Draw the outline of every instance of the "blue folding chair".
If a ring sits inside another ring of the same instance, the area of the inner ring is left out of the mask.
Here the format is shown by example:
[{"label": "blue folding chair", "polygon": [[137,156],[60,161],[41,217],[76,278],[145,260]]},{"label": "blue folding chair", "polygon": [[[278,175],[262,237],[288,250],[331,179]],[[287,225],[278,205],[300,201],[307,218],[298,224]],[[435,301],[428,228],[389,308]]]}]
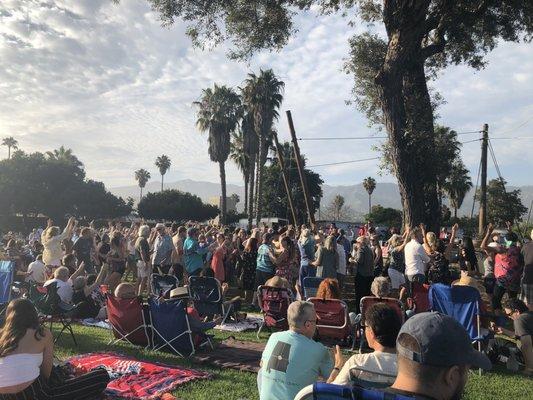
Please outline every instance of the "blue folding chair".
[{"label": "blue folding chair", "polygon": [[478,349],[481,352],[481,343],[485,338],[481,332],[481,316],[480,305],[482,300],[479,292],[476,288],[468,286],[449,286],[442,284],[435,284],[430,286],[429,297],[430,309],[452,317],[460,323],[465,329],[469,335],[473,343],[477,343]]},{"label": "blue folding chair", "polygon": [[415,396],[408,396],[391,393],[376,389],[369,389],[355,386],[353,387],[318,382],[301,390],[297,395],[294,400],[411,400],[415,399]]},{"label": "blue folding chair", "polygon": [[318,288],[320,284],[323,280],[325,278],[315,277],[305,277],[303,280],[303,291],[305,299],[312,298],[310,297],[315,297],[318,290]]},{"label": "blue folding chair", "polygon": [[155,298],[151,298],[148,300],[151,325],[151,343],[153,351],[162,350],[171,351],[182,357],[187,357],[195,353],[195,349],[192,331],[190,325],[186,309],[187,301],[182,299],[161,301]]},{"label": "blue folding chair", "polygon": [[15,262],[11,261],[0,261],[0,320],[3,320],[3,316],[8,303],[12,300],[12,288],[15,272]]},{"label": "blue folding chair", "polygon": [[170,297],[170,291],[178,287],[179,283],[178,279],[172,275],[161,275],[156,273],[152,273],[150,277],[150,284],[151,290],[153,295],[168,298]]},{"label": "blue folding chair", "polygon": [[223,298],[221,284],[216,278],[208,277],[191,276],[189,279],[189,285],[188,287],[190,296],[194,303],[194,307],[200,316],[211,318],[216,315],[221,315],[223,318],[221,324],[223,324],[230,315],[235,313],[234,306],[232,302],[225,303]]}]

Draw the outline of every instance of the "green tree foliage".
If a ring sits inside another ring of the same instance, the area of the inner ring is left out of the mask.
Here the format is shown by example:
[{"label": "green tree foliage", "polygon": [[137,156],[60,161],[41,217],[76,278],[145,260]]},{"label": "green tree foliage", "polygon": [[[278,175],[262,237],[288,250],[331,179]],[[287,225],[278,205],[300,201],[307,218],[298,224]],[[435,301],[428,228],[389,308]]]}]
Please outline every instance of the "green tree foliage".
[{"label": "green tree foliage", "polygon": [[372,212],[366,215],[366,220],[371,221],[377,225],[385,225],[389,227],[402,227],[402,212],[399,210],[393,208],[383,207],[379,204],[372,207]]},{"label": "green tree foliage", "polygon": [[165,155],[161,155],[156,158],[155,165],[159,170],[161,177],[161,191],[163,191],[163,184],[164,176],[170,167],[171,165],[171,161],[169,157]]},{"label": "green tree foliage", "polygon": [[54,218],[61,218],[68,214],[92,219],[124,216],[130,213],[131,209],[124,200],[113,195],[107,191],[102,183],[91,180],[84,180],[85,174],[81,163],[73,163],[65,159],[58,159],[38,152],[29,154],[19,151],[15,151],[10,159],[0,161],[0,209],[6,214],[14,214],[18,213],[24,215],[41,213]]},{"label": "green tree foliage", "polygon": [[371,202],[371,198],[372,194],[376,187],[376,183],[375,179],[371,177],[368,177],[364,179],[363,184],[364,189],[367,191],[369,198],[369,213],[370,213],[372,209]]},{"label": "green tree foliage", "polygon": [[140,195],[139,202],[142,198],[142,194],[144,188],[151,177],[151,173],[144,169],[139,169],[134,172],[134,175],[140,189]]},{"label": "green tree foliage", "polygon": [[457,210],[461,207],[465,197],[468,192],[473,186],[470,176],[468,175],[469,171],[465,166],[462,161],[459,160],[452,166],[451,171],[444,183],[443,188],[449,199],[451,207],[454,209],[454,218],[457,218]]},{"label": "green tree foliage", "polygon": [[533,2],[521,0],[405,0],[389,1],[367,0],[260,0],[238,1],[216,0],[197,2],[182,0],[148,0],[165,25],[173,24],[177,18],[188,23],[187,33],[195,46],[201,47],[218,44],[226,40],[232,41],[229,57],[246,59],[262,49],[277,50],[285,46],[298,29],[292,23],[299,10],[326,14],[340,12],[350,17],[350,22],[361,21],[369,26],[368,31],[385,31],[384,37],[363,32],[354,36],[350,41],[351,49],[346,69],[355,79],[354,95],[358,106],[386,128],[393,170],[398,180],[406,222],[413,226],[425,221],[432,229],[438,229],[440,213],[437,189],[437,167],[429,156],[435,147],[434,108],[438,98],[429,92],[427,81],[448,65],[465,63],[475,68],[481,68],[485,65],[484,55],[492,50],[501,41],[531,40],[533,32]]},{"label": "green tree foliage", "polygon": [[149,193],[142,198],[137,207],[139,215],[144,218],[157,220],[180,221],[192,220],[203,221],[215,217],[219,211],[217,207],[210,205],[204,204],[199,197],[186,192],[182,192],[177,190],[163,190],[165,191],[154,193]]},{"label": "green tree foliage", "polygon": [[341,195],[336,195],[322,213],[321,219],[337,221],[353,221],[355,217],[355,213],[351,207],[345,204],[345,198]]},{"label": "green tree foliage", "polygon": [[197,122],[197,127],[203,132],[208,132],[208,151],[211,161],[218,163],[221,183],[221,221],[224,225],[226,218],[226,183],[225,164],[230,153],[231,133],[236,130],[242,112],[241,99],[234,89],[228,87],[223,85],[219,86],[215,84],[213,89],[209,88],[203,90],[201,100],[193,104],[198,107]]},{"label": "green tree foliage", "polygon": [[[489,181],[487,188],[487,220],[499,226],[505,226],[506,221],[516,222],[521,221],[523,215],[527,212],[527,208],[522,203],[520,197],[521,190],[506,191],[505,187],[506,181],[504,180],[494,179]],[[480,198],[480,192],[476,197]]]},{"label": "green tree foliage", "polygon": [[[265,208],[264,207],[265,216],[285,218],[290,219],[290,210],[279,164],[276,157],[271,164],[266,166],[264,173],[265,177],[263,197]],[[291,191],[291,195],[295,209],[297,220],[301,223],[307,220],[306,208],[304,196],[301,187],[295,159],[290,157],[292,150],[292,146],[287,142],[282,144],[289,184]],[[316,213],[320,205],[320,201],[322,197],[322,190],[321,186],[323,182],[320,175],[308,169],[304,169],[311,198],[312,214]]]},{"label": "green tree foliage", "polygon": [[18,148],[18,141],[12,137],[7,137],[2,139],[2,145],[8,147],[8,159],[12,158],[11,157],[11,150],[17,150]]}]

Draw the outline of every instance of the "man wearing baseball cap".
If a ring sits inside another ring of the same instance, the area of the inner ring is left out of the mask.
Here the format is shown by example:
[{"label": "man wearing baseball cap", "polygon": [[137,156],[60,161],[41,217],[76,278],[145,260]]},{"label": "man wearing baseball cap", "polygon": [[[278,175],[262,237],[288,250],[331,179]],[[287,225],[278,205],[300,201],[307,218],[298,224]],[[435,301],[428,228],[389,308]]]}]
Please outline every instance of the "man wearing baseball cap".
[{"label": "man wearing baseball cap", "polygon": [[468,370],[472,367],[486,369],[491,369],[491,364],[488,358],[482,353],[475,350],[467,333],[461,324],[449,316],[435,312],[424,312],[411,317],[402,327],[399,333],[396,345],[398,360],[398,372],[396,380],[392,386],[386,390],[387,392],[412,396],[420,400],[461,400],[468,378]]}]

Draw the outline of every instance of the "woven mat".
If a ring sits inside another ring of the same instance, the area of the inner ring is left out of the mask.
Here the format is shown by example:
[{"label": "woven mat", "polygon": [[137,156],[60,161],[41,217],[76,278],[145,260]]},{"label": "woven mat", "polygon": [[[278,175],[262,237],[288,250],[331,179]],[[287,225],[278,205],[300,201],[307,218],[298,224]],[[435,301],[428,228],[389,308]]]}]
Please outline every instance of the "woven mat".
[{"label": "woven mat", "polygon": [[259,370],[259,365],[262,353],[265,347],[265,343],[245,342],[230,338],[225,340],[217,347],[213,350],[206,351],[208,352],[196,354],[193,358],[194,361],[208,363],[223,368],[229,368],[241,371],[245,371],[257,373]]}]

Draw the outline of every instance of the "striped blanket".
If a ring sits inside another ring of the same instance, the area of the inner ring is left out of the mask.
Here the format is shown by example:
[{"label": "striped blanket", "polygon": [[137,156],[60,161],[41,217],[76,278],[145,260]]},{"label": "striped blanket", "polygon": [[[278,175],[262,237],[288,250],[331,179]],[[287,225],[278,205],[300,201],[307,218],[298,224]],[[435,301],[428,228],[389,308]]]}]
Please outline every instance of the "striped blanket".
[{"label": "striped blanket", "polygon": [[70,358],[67,362],[73,366],[77,374],[85,373],[97,367],[105,367],[110,375],[111,380],[107,387],[105,394],[107,399],[131,399],[152,400],[160,398],[165,393],[170,392],[182,384],[193,380],[210,378],[210,373],[169,365],[140,361],[133,358],[115,353],[89,353]]}]

